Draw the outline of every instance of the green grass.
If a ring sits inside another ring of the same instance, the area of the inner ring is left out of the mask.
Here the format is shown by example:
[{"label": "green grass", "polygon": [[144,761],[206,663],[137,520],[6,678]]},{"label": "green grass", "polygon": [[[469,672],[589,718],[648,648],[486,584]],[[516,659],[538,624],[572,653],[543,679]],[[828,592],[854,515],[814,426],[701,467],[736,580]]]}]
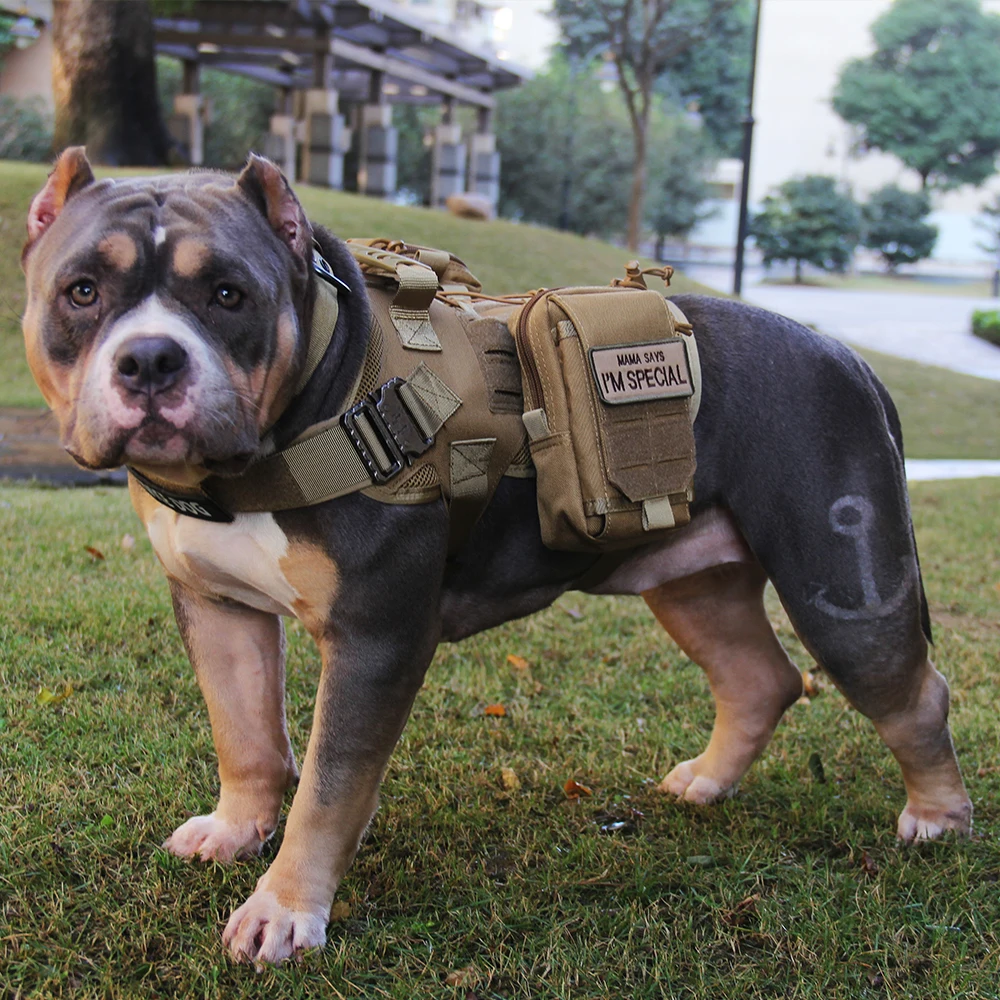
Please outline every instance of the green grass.
[{"label": "green grass", "polygon": [[[386,778],[381,811],[338,897],[351,905],[350,917],[331,926],[328,947],[296,965],[259,974],[224,959],[220,928],[274,855],[228,868],[180,863],[157,846],[186,815],[211,809],[218,784],[206,712],[174,627],[164,580],[123,491],[0,487],[0,775],[0,977],[5,997],[397,997],[562,998],[892,998],[995,997],[1000,993],[1000,765],[996,689],[1000,657],[1000,544],[996,529],[1000,481],[916,485],[912,502],[937,638],[936,660],[952,682],[954,735],[976,808],[976,836],[972,841],[899,848],[892,831],[904,799],[898,769],[869,726],[832,689],[793,709],[735,799],[709,811],[680,807],[650,789],[672,764],[699,751],[710,733],[711,704],[703,675],[660,632],[640,600],[565,596],[547,612],[440,650]],[[290,626],[288,702],[292,739],[301,758],[309,727],[319,659],[301,627]],[[772,599],[772,616],[797,663],[810,663]],[[601,824],[642,812],[635,835],[603,834]],[[593,788],[593,798],[569,803],[560,789],[571,776]],[[443,985],[448,972],[473,965],[475,982],[462,989]],[[73,692],[61,703],[40,704],[37,694],[69,683]],[[497,700],[508,706],[507,719],[485,719],[476,707]],[[513,768],[522,786],[505,793],[499,772]],[[528,658],[530,671],[516,671],[505,661],[509,652]],[[816,782],[808,760],[818,753],[828,781]],[[130,552],[119,544],[125,532],[140,539]]]},{"label": "green grass", "polygon": [[[420,208],[401,207],[349,194],[302,187],[299,192],[309,216],[343,235],[385,235],[449,249],[463,257],[490,292],[520,291],[543,285],[605,283],[620,273],[628,251],[595,241],[536,227],[504,222],[476,223]],[[909,456],[924,458],[988,458],[1000,455],[1000,395],[996,383],[870,352],[863,352],[890,390],[900,409]],[[19,318],[24,306],[23,280],[18,261],[24,230],[24,220],[31,197],[44,182],[45,168],[35,165],[0,162],[0,406],[43,405],[24,360]],[[673,281],[673,291],[710,291],[678,274]]]},{"label": "green grass", "polygon": [[958,458],[979,459],[1000,458],[1000,382],[952,372],[865,349],[858,350],[889,389],[900,416],[904,434],[904,451],[909,458]]}]

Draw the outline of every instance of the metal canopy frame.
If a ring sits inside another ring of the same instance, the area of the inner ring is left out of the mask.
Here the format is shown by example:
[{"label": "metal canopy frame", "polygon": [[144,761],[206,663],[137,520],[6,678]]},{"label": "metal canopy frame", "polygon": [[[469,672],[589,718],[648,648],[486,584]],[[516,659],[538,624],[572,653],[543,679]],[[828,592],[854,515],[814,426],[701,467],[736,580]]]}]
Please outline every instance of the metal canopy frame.
[{"label": "metal canopy frame", "polygon": [[516,86],[531,76],[529,71],[498,59],[493,53],[465,44],[447,27],[425,23],[387,0],[195,0],[174,14],[154,18],[157,53],[250,77],[272,85],[294,89],[331,88],[348,100],[370,101],[372,74],[381,74],[383,100],[395,103],[429,103],[445,98],[486,109],[494,107],[493,91]]}]

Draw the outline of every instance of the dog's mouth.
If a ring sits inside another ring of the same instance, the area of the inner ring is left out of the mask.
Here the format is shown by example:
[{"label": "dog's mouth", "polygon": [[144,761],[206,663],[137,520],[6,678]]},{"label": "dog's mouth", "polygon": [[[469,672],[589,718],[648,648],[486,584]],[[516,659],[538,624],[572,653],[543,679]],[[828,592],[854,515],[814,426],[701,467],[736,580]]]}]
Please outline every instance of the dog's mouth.
[{"label": "dog's mouth", "polygon": [[225,440],[216,440],[207,432],[200,433],[190,425],[180,429],[156,413],[151,413],[135,428],[115,428],[108,433],[94,454],[90,448],[79,448],[74,434],[65,449],[80,466],[93,470],[111,469],[124,465],[147,467],[197,467],[215,475],[233,477],[243,473],[256,455],[256,442]]}]

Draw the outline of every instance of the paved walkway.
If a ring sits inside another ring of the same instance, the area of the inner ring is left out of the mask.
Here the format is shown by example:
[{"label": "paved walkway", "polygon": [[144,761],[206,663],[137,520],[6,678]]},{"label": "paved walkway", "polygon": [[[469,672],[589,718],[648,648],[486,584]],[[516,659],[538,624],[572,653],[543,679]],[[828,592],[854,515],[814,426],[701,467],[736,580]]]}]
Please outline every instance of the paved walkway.
[{"label": "paved walkway", "polygon": [[906,477],[909,482],[990,477],[1000,477],[1000,461],[988,460],[919,459],[905,459]]},{"label": "paved walkway", "polygon": [[[972,335],[969,329],[973,309],[1000,309],[999,300],[889,292],[853,291],[811,287],[761,285],[757,274],[751,271],[742,296],[746,301],[792,318],[854,345],[988,379],[1000,380],[1000,349]],[[700,267],[696,265],[684,270],[690,277],[722,290],[730,290],[732,277],[730,268]]]}]

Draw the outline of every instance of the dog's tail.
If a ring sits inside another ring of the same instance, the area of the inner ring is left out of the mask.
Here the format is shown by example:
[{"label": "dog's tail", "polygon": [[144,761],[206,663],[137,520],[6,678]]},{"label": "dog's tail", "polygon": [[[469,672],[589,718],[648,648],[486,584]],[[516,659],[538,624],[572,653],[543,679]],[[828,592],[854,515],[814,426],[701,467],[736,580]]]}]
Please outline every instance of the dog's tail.
[{"label": "dog's tail", "polygon": [[[890,434],[899,453],[901,462],[904,456],[903,437],[901,425],[895,405],[888,391],[879,379],[875,378],[874,383],[882,404]],[[911,520],[910,530],[913,541],[914,553],[917,564],[918,578],[918,584],[920,593],[922,630],[929,643],[933,645],[933,637],[928,604],[924,588],[915,539]]]}]

